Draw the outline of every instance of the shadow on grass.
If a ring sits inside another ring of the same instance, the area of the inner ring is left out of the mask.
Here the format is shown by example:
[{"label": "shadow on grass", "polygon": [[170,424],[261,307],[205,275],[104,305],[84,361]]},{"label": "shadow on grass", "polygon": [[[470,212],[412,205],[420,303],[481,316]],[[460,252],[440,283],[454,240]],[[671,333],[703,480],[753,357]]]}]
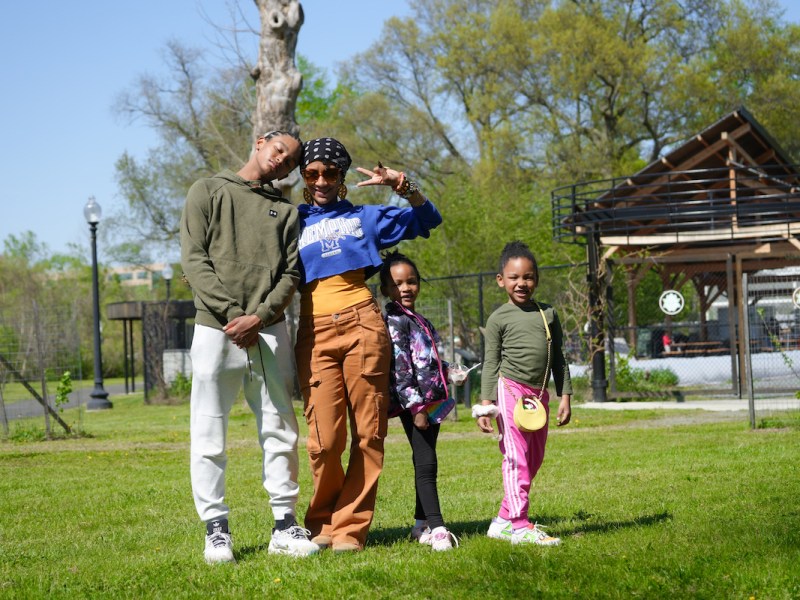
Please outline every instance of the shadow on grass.
[{"label": "shadow on grass", "polygon": [[[645,515],[626,520],[604,520],[597,515],[580,511],[567,518],[554,518],[548,522],[553,523],[553,530],[557,533],[565,536],[574,535],[580,535],[588,533],[603,533],[625,528],[645,526],[650,526],[671,520],[673,517],[671,513],[664,511],[649,515]],[[555,523],[559,521],[566,521],[572,525],[566,526],[560,526]]]},{"label": "shadow on grass", "polygon": [[[627,520],[604,520],[596,514],[579,511],[570,516],[543,515],[540,522],[547,523],[548,532],[560,536],[578,536],[589,533],[603,533],[631,527],[649,526],[672,520],[672,514],[666,511],[649,515],[645,515]],[[367,547],[385,547],[410,540],[410,527],[393,527],[391,528],[374,528],[369,533]],[[466,536],[485,536],[489,525],[490,519],[475,521],[457,521],[447,523],[447,528],[459,538]],[[239,560],[268,551],[269,542],[243,547],[235,551]]]},{"label": "shadow on grass", "polygon": [[239,548],[234,551],[237,560],[242,560],[251,556],[259,554],[268,552],[269,543],[268,541],[265,543],[254,545],[246,546]]},{"label": "shadow on grass", "polygon": [[[603,533],[631,527],[652,526],[672,519],[672,514],[666,511],[649,515],[645,515],[627,520],[603,520],[601,516],[581,511],[569,516],[543,515],[539,522],[547,525],[547,531],[553,535],[564,536],[582,535],[589,533]],[[374,529],[369,532],[368,546],[387,546],[409,539],[410,527],[401,528],[384,528]],[[491,519],[476,521],[463,521],[447,522],[447,528],[459,538],[466,536],[485,536]]]}]

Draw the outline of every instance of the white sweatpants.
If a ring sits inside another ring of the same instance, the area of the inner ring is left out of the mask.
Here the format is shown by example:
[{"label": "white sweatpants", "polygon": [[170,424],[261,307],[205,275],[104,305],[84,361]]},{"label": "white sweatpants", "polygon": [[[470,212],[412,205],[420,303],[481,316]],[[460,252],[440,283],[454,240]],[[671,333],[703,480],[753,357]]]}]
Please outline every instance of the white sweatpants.
[{"label": "white sweatpants", "polygon": [[205,522],[217,518],[228,518],[229,508],[225,502],[226,437],[230,410],[241,388],[256,419],[259,442],[263,452],[262,479],[275,519],[282,519],[289,513],[294,514],[299,491],[298,482],[298,426],[291,400],[291,392],[294,376],[293,354],[285,321],[261,329],[259,344],[245,350],[237,347],[223,331],[196,324],[191,350],[192,370],[191,410],[191,481],[195,505],[200,518]]}]

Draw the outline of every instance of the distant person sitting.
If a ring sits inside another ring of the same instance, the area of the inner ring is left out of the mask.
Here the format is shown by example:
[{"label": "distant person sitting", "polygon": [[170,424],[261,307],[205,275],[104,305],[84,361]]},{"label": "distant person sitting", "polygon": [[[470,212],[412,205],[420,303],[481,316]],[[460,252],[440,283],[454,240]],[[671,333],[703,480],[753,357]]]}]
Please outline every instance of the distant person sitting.
[{"label": "distant person sitting", "polygon": [[671,339],[669,334],[665,332],[662,337],[662,341],[663,349],[664,353],[670,353],[671,351]]}]

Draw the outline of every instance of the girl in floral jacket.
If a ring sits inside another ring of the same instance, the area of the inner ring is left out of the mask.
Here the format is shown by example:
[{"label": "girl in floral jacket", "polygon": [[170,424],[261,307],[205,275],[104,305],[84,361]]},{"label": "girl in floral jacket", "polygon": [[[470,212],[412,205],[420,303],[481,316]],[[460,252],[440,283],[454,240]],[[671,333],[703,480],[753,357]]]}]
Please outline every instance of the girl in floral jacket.
[{"label": "girl in floral jacket", "polygon": [[440,359],[437,347],[439,337],[431,322],[413,310],[420,286],[420,276],[416,265],[407,257],[394,251],[385,257],[380,273],[381,293],[392,301],[386,304],[385,319],[393,346],[390,380],[391,387],[389,416],[399,416],[412,449],[412,456],[415,472],[416,505],[415,512],[416,522],[411,531],[412,538],[439,551],[449,550],[458,545],[456,538],[445,526],[440,507],[436,480],[438,467],[436,445],[441,422],[454,407],[456,401],[448,395],[447,376],[447,364]]}]

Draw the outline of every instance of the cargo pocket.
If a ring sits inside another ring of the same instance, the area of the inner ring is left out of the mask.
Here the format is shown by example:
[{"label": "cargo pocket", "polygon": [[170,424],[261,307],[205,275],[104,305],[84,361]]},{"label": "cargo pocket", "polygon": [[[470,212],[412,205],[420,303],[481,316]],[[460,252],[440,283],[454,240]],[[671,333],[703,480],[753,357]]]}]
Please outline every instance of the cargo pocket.
[{"label": "cargo pocket", "polygon": [[308,426],[308,432],[306,445],[308,453],[311,455],[319,455],[324,449],[317,425],[316,415],[314,409],[314,404],[309,404],[304,412],[305,419]]},{"label": "cargo pocket", "polygon": [[375,440],[382,440],[387,436],[388,430],[388,403],[387,396],[384,394],[379,392],[374,394],[372,400],[374,404],[374,408],[375,412],[374,417],[374,429],[372,438]]},{"label": "cargo pocket", "polygon": [[389,370],[391,359],[391,345],[388,333],[379,308],[375,305],[369,312],[365,311],[360,315],[359,323],[361,332],[362,373],[366,376],[377,376],[386,374]]}]

